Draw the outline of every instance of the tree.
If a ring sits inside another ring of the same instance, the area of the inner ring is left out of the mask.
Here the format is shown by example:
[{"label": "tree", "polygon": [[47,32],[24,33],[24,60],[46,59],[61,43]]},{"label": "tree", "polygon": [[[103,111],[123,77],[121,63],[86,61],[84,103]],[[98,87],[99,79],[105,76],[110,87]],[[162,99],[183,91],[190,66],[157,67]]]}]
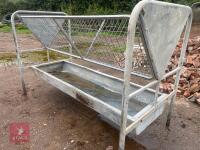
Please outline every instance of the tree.
[{"label": "tree", "polygon": [[[20,9],[33,10],[39,10],[60,11],[64,11],[68,14],[113,14],[126,13],[130,13],[132,10],[135,4],[141,0],[16,0],[18,1],[10,0],[0,0],[0,17],[1,19],[3,15],[8,14]],[[190,5],[190,6],[194,3],[200,1],[198,0],[161,0],[164,1],[176,3]]]}]

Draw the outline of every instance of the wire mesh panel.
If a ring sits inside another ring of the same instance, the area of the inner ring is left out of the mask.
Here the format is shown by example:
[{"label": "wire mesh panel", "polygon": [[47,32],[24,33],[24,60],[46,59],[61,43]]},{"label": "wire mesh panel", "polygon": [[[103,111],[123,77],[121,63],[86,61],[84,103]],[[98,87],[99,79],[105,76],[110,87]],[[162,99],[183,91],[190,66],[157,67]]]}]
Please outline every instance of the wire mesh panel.
[{"label": "wire mesh panel", "polygon": [[[51,20],[53,19],[43,18],[44,19],[38,18],[32,19],[28,17],[25,18],[25,16],[34,15],[34,16],[49,15],[59,16],[63,16],[67,15],[63,12],[58,12],[40,11],[31,11],[21,10],[15,12],[16,16],[16,18],[20,24],[22,23],[31,30],[32,34],[29,34],[28,38],[27,39],[27,35],[24,37],[18,36],[18,39],[20,50],[24,50],[28,51],[29,50],[40,49],[44,49],[43,45],[44,46],[45,46],[51,43],[51,42],[55,37],[52,36],[58,31],[58,30],[53,21]],[[61,24],[64,22],[64,18],[62,22],[59,23]],[[48,25],[48,26],[45,25],[49,24]],[[41,44],[42,42],[42,46]]]},{"label": "wire mesh panel", "polygon": [[[126,47],[126,38],[128,22],[128,18],[122,19],[97,19],[91,18],[93,19],[78,18],[80,19],[71,19],[70,22],[70,27],[67,21],[64,25],[63,23],[63,28],[69,33],[70,29],[71,31],[71,37],[72,41],[76,46],[80,52],[81,56],[97,61],[115,66],[123,67],[124,63],[124,59],[123,52],[125,51]],[[69,52],[69,47],[66,47],[66,49],[62,48],[61,50],[68,50]],[[78,55],[76,51],[74,50],[73,49],[73,54]],[[57,43],[53,43],[52,46],[58,45]],[[66,40],[64,39],[65,44]],[[57,42],[60,44],[58,41]]]},{"label": "wire mesh panel", "polygon": [[[54,21],[51,19],[46,18],[40,19],[42,18],[37,18],[33,20],[30,18],[24,18],[23,21],[27,26],[33,33],[38,39],[40,39],[45,46],[49,46],[51,43],[53,39],[54,41],[55,37],[59,31],[59,29],[56,25]],[[62,20],[60,19],[58,23],[61,24],[65,21],[62,18]]]},{"label": "wire mesh panel", "polygon": [[[63,17],[49,16],[44,17],[38,16],[27,16],[21,17],[25,23],[47,48],[57,50],[62,52],[66,52],[73,55],[88,59],[101,64],[105,64],[115,68],[123,69],[125,64],[125,60],[124,53],[126,49],[127,32],[129,20],[129,16],[124,16],[95,17],[87,16],[67,16]],[[133,62],[132,67],[132,71],[142,75],[151,76],[151,72],[150,68],[145,52],[141,38],[139,27],[139,24],[138,24],[134,49]]]}]

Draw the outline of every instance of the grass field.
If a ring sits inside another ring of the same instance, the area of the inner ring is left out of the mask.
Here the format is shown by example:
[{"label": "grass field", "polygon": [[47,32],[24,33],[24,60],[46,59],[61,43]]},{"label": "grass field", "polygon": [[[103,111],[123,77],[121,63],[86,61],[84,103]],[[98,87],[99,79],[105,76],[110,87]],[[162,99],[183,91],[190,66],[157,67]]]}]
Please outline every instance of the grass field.
[{"label": "grass field", "polygon": [[[21,57],[24,63],[39,62],[46,62],[47,60],[47,54],[46,50],[42,50],[44,51],[38,51],[26,52],[22,53]],[[16,54],[14,53],[8,52],[4,52],[6,53],[0,53],[0,64],[3,63],[15,62],[16,60]],[[49,55],[51,60],[53,61],[55,60],[66,59],[69,57],[61,54],[60,54],[50,51]]]},{"label": "grass field", "polygon": [[[31,31],[29,29],[22,25],[16,25],[16,27],[17,33],[22,34],[31,34]],[[11,25],[7,24],[0,24],[0,32],[9,33],[13,30],[12,29]]]}]

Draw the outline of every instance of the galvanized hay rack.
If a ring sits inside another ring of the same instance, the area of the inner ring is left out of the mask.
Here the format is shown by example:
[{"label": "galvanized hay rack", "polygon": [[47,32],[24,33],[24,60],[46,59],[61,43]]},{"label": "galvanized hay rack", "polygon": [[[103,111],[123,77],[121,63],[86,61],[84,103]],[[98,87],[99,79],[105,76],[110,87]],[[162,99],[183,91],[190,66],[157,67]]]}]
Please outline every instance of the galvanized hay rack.
[{"label": "galvanized hay rack", "polygon": [[[191,26],[192,18],[192,13],[190,7],[151,0],[143,0],[137,4],[130,15],[113,15],[81,16],[71,16],[61,12],[22,11],[18,11],[13,14],[11,19],[21,79],[24,92],[25,94],[26,90],[23,75],[23,66],[20,57],[20,50],[17,37],[14,19],[17,15],[32,32],[47,50],[47,57],[50,62],[49,50],[63,54],[68,55],[70,59],[55,62],[51,62],[32,66],[33,70],[45,80],[54,86],[73,97],[82,103],[93,109],[120,127],[120,134],[119,149],[124,149],[125,140],[125,136],[134,130],[138,135],[163,112],[166,102],[170,102],[167,125],[169,125],[173,102],[175,98],[181,70],[184,60],[185,52]],[[174,70],[167,73],[165,71],[175,48],[184,30],[184,34],[183,43],[178,65]],[[159,93],[159,87],[161,81],[171,75],[176,75],[175,85],[173,90],[170,94]],[[103,66],[108,70],[113,69],[118,71],[124,73],[124,78],[120,79],[110,74],[106,74],[100,71],[96,68],[91,69],[91,64]],[[138,76],[142,78],[151,79],[149,83],[143,86],[130,82],[131,76]],[[87,61],[90,65],[83,66]],[[149,88],[154,86],[156,86],[155,90]],[[146,69],[151,71],[141,71]]]}]

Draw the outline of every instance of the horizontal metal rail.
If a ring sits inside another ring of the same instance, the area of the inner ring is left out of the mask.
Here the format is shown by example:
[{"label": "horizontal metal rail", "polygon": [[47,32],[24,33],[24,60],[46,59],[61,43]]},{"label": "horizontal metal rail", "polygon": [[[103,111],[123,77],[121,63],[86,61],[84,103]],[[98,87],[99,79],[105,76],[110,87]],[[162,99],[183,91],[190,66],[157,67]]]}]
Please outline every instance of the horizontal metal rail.
[{"label": "horizontal metal rail", "polygon": [[21,14],[29,14],[34,15],[32,14],[39,15],[48,15],[46,14],[55,15],[65,15],[67,14],[63,12],[59,12],[45,11],[35,11],[23,10],[19,10],[14,13],[18,15]]},{"label": "horizontal metal rail", "polygon": [[80,18],[89,19],[98,19],[96,18],[100,19],[113,18],[111,19],[116,18],[130,18],[130,15],[84,15],[83,17],[83,15],[67,16],[62,16],[46,15],[37,15],[39,16],[28,15],[22,16],[24,15],[20,16],[23,18],[51,18],[66,19]]},{"label": "horizontal metal rail", "polygon": [[[119,69],[121,68],[114,67],[110,65],[100,62],[86,58],[82,57],[84,58],[82,58],[79,56],[66,52],[65,52],[58,50],[52,48],[46,47],[47,49],[52,51],[57,52],[62,54],[71,56],[75,58],[81,59],[89,62],[94,63],[98,65],[99,65],[110,68],[116,70],[123,72],[124,72],[124,69]],[[131,75],[133,75],[147,79],[152,79],[152,77],[150,76],[145,75],[135,72],[131,72]]]},{"label": "horizontal metal rail", "polygon": [[53,48],[46,47],[47,49],[52,51],[57,52],[61,54],[72,56],[72,57],[81,59],[81,57],[70,53],[61,51]]},{"label": "horizontal metal rail", "polygon": [[165,74],[162,78],[162,80],[176,73],[182,69],[182,67],[177,67],[177,68]]},{"label": "horizontal metal rail", "polygon": [[[147,109],[147,111],[145,108],[145,113],[141,113],[142,115],[137,118],[136,119],[135,121],[126,128],[126,135],[132,131],[140,122],[143,119],[149,114],[155,110],[160,104],[155,104],[155,102],[153,102],[151,106],[152,107],[148,106],[149,107],[151,107]],[[151,82],[138,90],[132,93],[128,96],[128,100],[129,100],[134,96],[140,93],[148,88],[153,86],[159,83],[159,81],[157,80],[152,82]],[[177,67],[177,68],[169,72],[162,77],[162,79],[164,79],[176,73],[181,70],[181,67]],[[176,90],[173,90],[169,95],[168,93],[167,98],[171,97],[176,94]],[[166,99],[165,97],[164,99]]]},{"label": "horizontal metal rail", "polygon": [[148,88],[153,86],[158,83],[160,82],[158,80],[154,80],[156,81],[153,81],[149,83],[141,88],[132,93],[128,96],[128,100],[129,100],[134,96],[142,92]]},{"label": "horizontal metal rail", "polygon": [[131,124],[127,127],[125,132],[126,134],[126,135],[131,132],[134,128],[136,128],[139,123],[142,122],[143,118],[144,120],[146,116],[147,117],[151,112],[152,114],[153,110],[154,112],[157,107],[158,109],[160,105],[164,102],[166,102],[166,98],[167,99],[171,97],[176,94],[176,91],[174,91],[164,97],[161,101],[155,104],[155,102],[151,102],[153,103],[147,106],[137,114],[135,115],[133,120],[134,120],[132,124]]}]

